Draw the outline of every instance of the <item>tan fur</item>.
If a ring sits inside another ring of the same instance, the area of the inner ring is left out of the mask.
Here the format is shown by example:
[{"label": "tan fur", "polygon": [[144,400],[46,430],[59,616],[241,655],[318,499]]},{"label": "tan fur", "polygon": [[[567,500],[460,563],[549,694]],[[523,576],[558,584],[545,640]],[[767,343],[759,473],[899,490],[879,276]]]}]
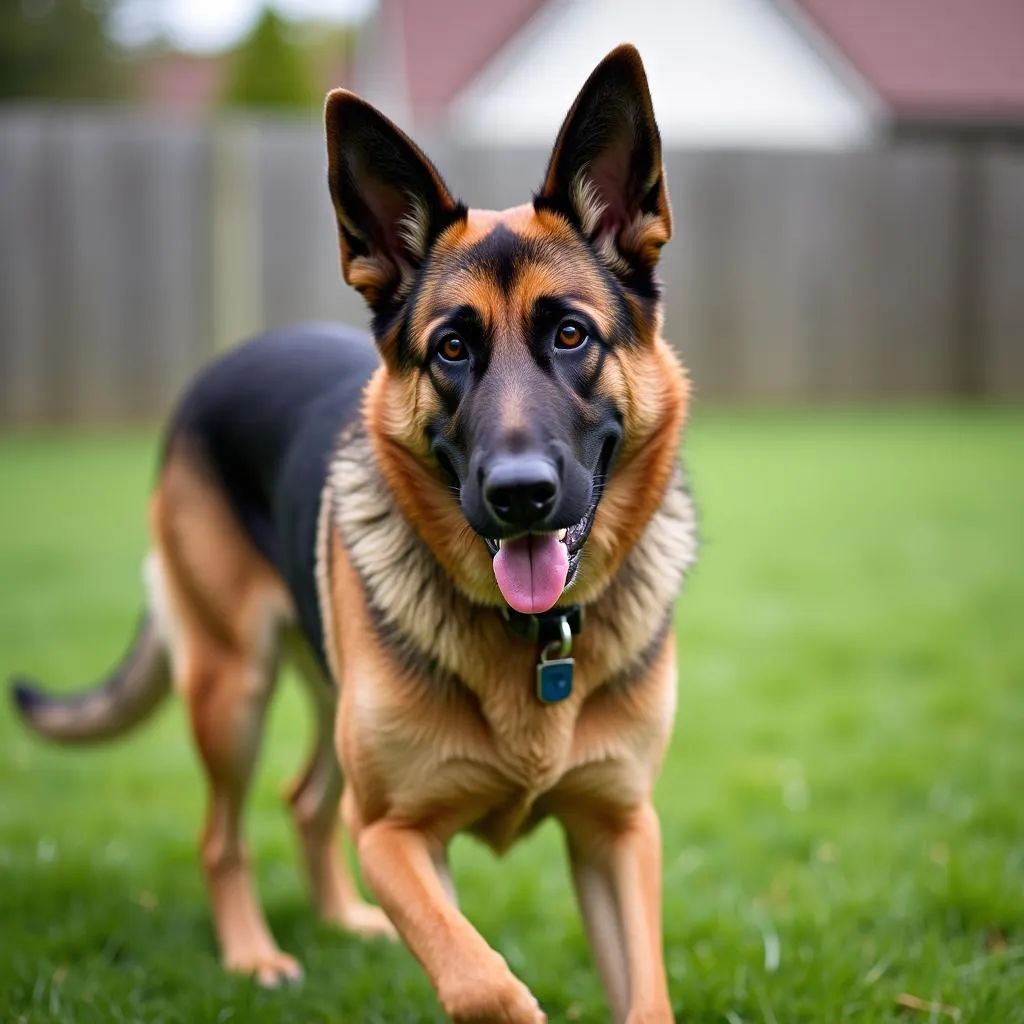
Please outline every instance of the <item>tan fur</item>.
[{"label": "tan fur", "polygon": [[[557,815],[566,827],[580,900],[617,1020],[644,1012],[649,1020],[671,1021],[660,952],[659,859],[656,819],[650,807],[651,792],[671,726],[675,703],[674,640],[669,632],[645,677],[624,690],[605,686],[607,644],[580,648],[575,696],[553,708],[538,704],[529,684],[536,654],[503,631],[497,618],[479,624],[481,647],[449,653],[464,673],[467,695],[428,685],[402,671],[374,637],[371,618],[357,606],[361,582],[339,537],[332,548],[333,602],[348,609],[339,619],[336,655],[346,673],[337,728],[338,747],[348,782],[344,817],[356,841],[368,883],[431,978],[445,1011],[456,1020],[543,1021],[529,993],[452,905],[433,865],[455,832],[468,829],[500,852],[545,817]],[[622,914],[602,912],[602,902],[620,906]]]}]

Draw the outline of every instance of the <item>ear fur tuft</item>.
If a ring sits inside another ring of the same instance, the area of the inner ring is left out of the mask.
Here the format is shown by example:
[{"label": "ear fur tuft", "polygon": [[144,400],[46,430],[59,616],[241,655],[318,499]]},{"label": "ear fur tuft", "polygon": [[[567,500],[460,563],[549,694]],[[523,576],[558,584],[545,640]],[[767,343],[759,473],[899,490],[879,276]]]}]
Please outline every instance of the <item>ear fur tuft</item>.
[{"label": "ear fur tuft", "polygon": [[328,94],[325,110],[329,185],[338,223],[342,268],[345,280],[362,294],[376,317],[383,321],[391,320],[412,289],[416,272],[441,232],[466,216],[466,208],[453,197],[435,167],[409,138],[373,106],[352,93],[339,89]]},{"label": "ear fur tuft", "polygon": [[534,201],[536,209],[552,209],[568,217],[589,240],[608,269],[635,286],[649,286],[663,245],[671,237],[672,221],[662,162],[661,144],[643,64],[635,48],[627,44],[612,51],[591,74],[566,117],[553,150],[543,186]]}]

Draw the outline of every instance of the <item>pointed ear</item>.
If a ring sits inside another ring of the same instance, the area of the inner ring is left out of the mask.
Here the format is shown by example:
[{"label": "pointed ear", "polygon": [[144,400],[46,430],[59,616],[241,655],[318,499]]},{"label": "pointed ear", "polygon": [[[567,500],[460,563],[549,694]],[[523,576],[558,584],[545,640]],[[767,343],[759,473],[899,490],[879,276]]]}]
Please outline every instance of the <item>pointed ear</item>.
[{"label": "pointed ear", "polygon": [[569,218],[592,243],[603,261],[630,284],[650,280],[662,247],[672,234],[671,214],[663,170],[660,139],[643,64],[635,47],[627,44],[616,48],[599,64],[581,90],[562,127],[549,162],[544,185],[535,199],[535,208],[556,210]]},{"label": "pointed ear", "polygon": [[337,89],[328,94],[325,111],[330,191],[338,222],[342,268],[345,280],[363,295],[374,314],[384,319],[397,310],[409,293],[416,271],[435,239],[447,226],[466,216],[466,209],[452,197],[436,169],[414,143],[377,109],[348,91]]}]

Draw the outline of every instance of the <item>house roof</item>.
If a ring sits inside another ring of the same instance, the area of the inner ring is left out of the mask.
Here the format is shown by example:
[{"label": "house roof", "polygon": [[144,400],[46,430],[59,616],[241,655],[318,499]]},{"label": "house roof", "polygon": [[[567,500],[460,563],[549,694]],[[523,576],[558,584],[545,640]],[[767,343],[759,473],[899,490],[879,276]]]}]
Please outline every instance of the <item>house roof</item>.
[{"label": "house roof", "polygon": [[359,88],[402,122],[420,129],[446,125],[461,137],[501,143],[539,142],[551,135],[585,77],[601,57],[619,42],[634,41],[645,59],[662,132],[670,143],[718,146],[842,146],[866,140],[889,122],[899,129],[1024,130],[1024,0],[728,0],[379,0],[374,34],[363,39]]},{"label": "house roof", "polygon": [[395,116],[403,116],[406,109],[420,122],[429,122],[442,116],[452,99],[483,68],[548,0],[378,0],[374,22],[362,61],[362,87],[393,108]]},{"label": "house roof", "polygon": [[497,144],[550,143],[582,83],[603,56],[621,42],[634,42],[644,59],[661,134],[668,144],[706,146],[758,146],[837,147],[864,141],[874,124],[872,107],[796,32],[778,9],[757,0],[549,0],[456,97],[449,111],[450,125],[458,136]]},{"label": "house roof", "polygon": [[794,0],[874,91],[898,123],[1024,124],[1024,2],[1020,0]]}]

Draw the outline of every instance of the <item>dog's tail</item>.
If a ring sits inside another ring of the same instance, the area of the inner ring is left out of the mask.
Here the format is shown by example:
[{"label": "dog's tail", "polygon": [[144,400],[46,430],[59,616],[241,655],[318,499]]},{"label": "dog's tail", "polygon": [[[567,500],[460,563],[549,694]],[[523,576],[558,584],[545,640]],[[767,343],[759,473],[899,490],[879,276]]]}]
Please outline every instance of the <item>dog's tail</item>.
[{"label": "dog's tail", "polygon": [[121,663],[109,676],[90,688],[68,694],[51,694],[29,679],[17,677],[12,680],[11,695],[19,715],[31,729],[52,741],[67,744],[91,744],[120,736],[147,718],[171,691],[171,671],[169,654],[151,614],[147,612],[143,616],[131,645]]}]

